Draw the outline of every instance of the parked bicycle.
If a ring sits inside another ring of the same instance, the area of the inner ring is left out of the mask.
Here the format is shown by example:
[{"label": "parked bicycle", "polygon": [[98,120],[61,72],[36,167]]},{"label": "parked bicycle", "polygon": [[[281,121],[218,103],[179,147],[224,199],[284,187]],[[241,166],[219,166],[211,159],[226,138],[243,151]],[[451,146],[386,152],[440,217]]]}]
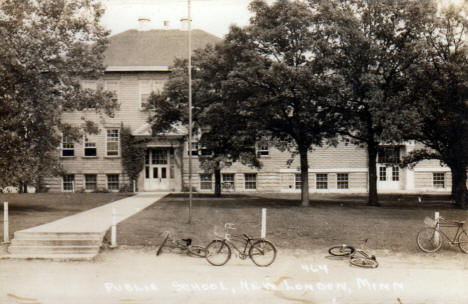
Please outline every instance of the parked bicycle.
[{"label": "parked bicycle", "polygon": [[[418,233],[417,238],[417,242],[418,246],[421,250],[425,252],[430,253],[438,251],[441,247],[444,239],[452,245],[458,245],[461,251],[468,254],[468,234],[464,228],[465,221],[461,221],[447,220],[443,217],[439,217],[437,221],[430,218],[426,218],[425,222],[428,227],[424,228]],[[450,227],[458,229],[452,239],[443,231],[439,228],[448,228]]]},{"label": "parked bicycle", "polygon": [[[351,265],[360,267],[365,268],[377,268],[379,264],[376,259],[375,255],[370,256],[362,249],[344,244],[342,245],[334,246],[329,248],[328,252],[333,256],[348,257]],[[368,239],[363,241],[366,245]]]},{"label": "parked bicycle", "polygon": [[[227,263],[231,257],[232,249],[236,251],[241,259],[246,259],[248,256],[257,266],[264,267],[271,265],[275,260],[277,253],[275,246],[268,240],[261,238],[254,238],[246,234],[238,235],[232,235],[228,233],[231,230],[236,229],[232,223],[226,223],[224,227],[224,235],[223,239],[216,239],[209,243],[206,249],[206,258],[209,263],[215,266],[221,266]],[[241,244],[240,248],[244,247],[243,250],[238,248],[235,243]]]},{"label": "parked bicycle", "polygon": [[201,246],[193,245],[192,244],[192,239],[188,238],[189,239],[176,239],[172,238],[170,233],[167,233],[167,234],[160,246],[159,246],[157,251],[156,254],[158,256],[161,254],[164,247],[173,248],[178,249],[190,255],[201,257],[205,257],[205,248]]}]

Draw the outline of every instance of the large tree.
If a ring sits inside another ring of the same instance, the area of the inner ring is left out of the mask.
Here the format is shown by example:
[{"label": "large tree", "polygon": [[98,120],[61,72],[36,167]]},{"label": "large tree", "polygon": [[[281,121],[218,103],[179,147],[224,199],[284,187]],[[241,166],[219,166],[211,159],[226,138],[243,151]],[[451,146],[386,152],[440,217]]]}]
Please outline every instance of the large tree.
[{"label": "large tree", "polygon": [[333,61],[333,70],[337,75],[336,98],[333,103],[343,116],[340,133],[350,139],[352,143],[365,146],[368,154],[369,205],[378,205],[377,184],[377,155],[381,144],[400,143],[404,135],[400,126],[409,124],[413,113],[404,103],[404,98],[409,88],[408,70],[420,61],[420,55],[423,51],[421,40],[430,22],[429,13],[435,9],[430,1],[396,0],[337,0],[324,2],[319,7],[322,18],[328,20],[328,28],[336,33],[336,39],[330,48],[334,50]]},{"label": "large tree", "polygon": [[458,207],[466,208],[468,197],[467,192],[468,142],[468,50],[467,39],[468,21],[466,13],[461,7],[452,6],[444,8],[433,16],[432,26],[425,32],[424,51],[420,53],[424,60],[412,70],[412,89],[408,96],[413,102],[412,107],[415,114],[410,124],[404,130],[407,138],[416,140],[424,144],[427,148],[415,150],[406,160],[407,163],[420,161],[426,159],[438,159],[449,166],[452,176],[452,195]]},{"label": "large tree", "polygon": [[[95,92],[81,89],[79,80],[85,78],[97,78],[104,73],[103,53],[107,45],[108,32],[99,24],[103,11],[97,0],[66,0],[46,1],[24,0],[5,0],[0,2],[0,127],[0,143],[2,150],[0,157],[0,185],[36,182],[40,184],[41,177],[59,172],[56,150],[60,143],[62,132],[72,139],[78,139],[79,130],[61,120],[63,112],[92,108],[110,115],[115,105],[110,93],[99,90]],[[94,124],[83,121],[89,131],[96,131]]]}]

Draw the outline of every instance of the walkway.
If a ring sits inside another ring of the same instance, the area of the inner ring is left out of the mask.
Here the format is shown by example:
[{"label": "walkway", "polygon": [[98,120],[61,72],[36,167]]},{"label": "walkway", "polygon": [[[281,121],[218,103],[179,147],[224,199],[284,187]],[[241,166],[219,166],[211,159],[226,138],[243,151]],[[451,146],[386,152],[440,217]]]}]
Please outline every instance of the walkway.
[{"label": "walkway", "polygon": [[113,212],[115,212],[117,224],[121,222],[163,198],[168,193],[141,193],[134,196],[123,199],[92,209],[46,224],[31,228],[15,232],[11,245],[7,250],[11,253],[10,257],[19,258],[46,258],[69,259],[89,259],[98,254],[105,233],[109,230],[112,225]]}]

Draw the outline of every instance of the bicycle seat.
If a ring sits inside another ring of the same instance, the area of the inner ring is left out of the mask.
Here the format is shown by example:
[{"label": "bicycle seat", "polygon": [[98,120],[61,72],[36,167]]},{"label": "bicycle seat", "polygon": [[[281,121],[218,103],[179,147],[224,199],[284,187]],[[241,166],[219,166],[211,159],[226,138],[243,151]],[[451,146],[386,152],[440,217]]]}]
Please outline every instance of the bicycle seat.
[{"label": "bicycle seat", "polygon": [[461,225],[465,224],[465,221],[452,221],[455,223],[459,225]]}]

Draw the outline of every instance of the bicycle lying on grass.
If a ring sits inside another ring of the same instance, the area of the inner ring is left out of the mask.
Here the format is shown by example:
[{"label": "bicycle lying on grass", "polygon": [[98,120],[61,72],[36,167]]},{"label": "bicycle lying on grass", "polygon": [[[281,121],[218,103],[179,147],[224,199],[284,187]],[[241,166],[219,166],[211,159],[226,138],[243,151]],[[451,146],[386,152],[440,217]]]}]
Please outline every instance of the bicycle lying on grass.
[{"label": "bicycle lying on grass", "polygon": [[[264,267],[271,265],[274,261],[276,257],[277,251],[274,245],[270,242],[262,238],[254,238],[246,234],[238,235],[230,235],[227,230],[236,229],[232,223],[226,223],[224,227],[224,235],[223,239],[217,239],[210,242],[206,248],[206,258],[209,263],[215,266],[221,266],[227,263],[231,257],[232,248],[237,251],[238,254],[241,259],[246,259],[248,256],[257,266]],[[242,244],[243,250],[239,249],[234,242]]]},{"label": "bicycle lying on grass", "polygon": [[183,252],[185,252],[189,255],[201,257],[205,257],[205,248],[201,246],[194,245],[190,244],[192,243],[192,239],[173,239],[170,234],[171,233],[167,233],[167,234],[160,246],[159,246],[157,251],[156,254],[158,256],[161,254],[164,247],[172,248],[180,250]]},{"label": "bicycle lying on grass", "polygon": [[[360,267],[365,268],[377,268],[379,264],[378,263],[374,255],[370,256],[364,251],[362,249],[353,247],[345,244],[342,245],[330,247],[328,251],[332,256],[349,257],[351,265]],[[368,239],[364,240],[364,244],[367,243]]]},{"label": "bicycle lying on grass", "polygon": [[[428,253],[432,253],[437,251],[441,248],[444,238],[452,245],[457,245],[463,253],[468,253],[468,234],[464,228],[464,221],[450,221],[440,216],[437,221],[430,218],[426,218],[425,221],[426,225],[431,226],[422,229],[417,236],[417,243],[419,248],[423,251]],[[446,228],[450,227],[457,228],[456,232],[452,239],[445,233],[439,228]]]}]

